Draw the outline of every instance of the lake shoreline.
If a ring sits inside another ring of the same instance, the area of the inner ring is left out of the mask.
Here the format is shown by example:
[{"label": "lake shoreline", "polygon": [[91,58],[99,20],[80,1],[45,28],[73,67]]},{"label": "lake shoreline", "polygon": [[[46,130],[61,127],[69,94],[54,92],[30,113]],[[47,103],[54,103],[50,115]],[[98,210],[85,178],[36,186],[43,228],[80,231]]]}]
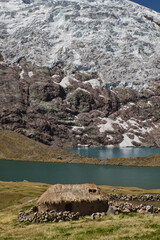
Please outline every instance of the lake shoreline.
[{"label": "lake shoreline", "polygon": [[71,159],[64,160],[64,159],[59,160],[53,159],[38,159],[34,160],[30,158],[31,159],[26,159],[12,158],[14,159],[4,158],[0,160],[17,161],[38,162],[55,163],[59,163],[78,164],[82,164],[99,165],[118,166],[124,166],[143,167],[160,167],[160,155],[152,155],[150,156],[145,157],[129,158],[120,158],[104,159],[88,158],[84,156],[80,156],[79,158],[75,159],[71,158]]}]

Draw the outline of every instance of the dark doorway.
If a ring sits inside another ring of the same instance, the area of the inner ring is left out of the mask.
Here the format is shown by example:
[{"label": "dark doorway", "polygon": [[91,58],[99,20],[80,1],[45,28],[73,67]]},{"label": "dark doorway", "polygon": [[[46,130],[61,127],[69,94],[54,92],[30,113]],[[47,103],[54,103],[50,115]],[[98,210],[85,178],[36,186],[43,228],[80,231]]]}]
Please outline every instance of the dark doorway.
[{"label": "dark doorway", "polygon": [[72,203],[69,203],[65,205],[65,210],[68,211],[72,212]]}]

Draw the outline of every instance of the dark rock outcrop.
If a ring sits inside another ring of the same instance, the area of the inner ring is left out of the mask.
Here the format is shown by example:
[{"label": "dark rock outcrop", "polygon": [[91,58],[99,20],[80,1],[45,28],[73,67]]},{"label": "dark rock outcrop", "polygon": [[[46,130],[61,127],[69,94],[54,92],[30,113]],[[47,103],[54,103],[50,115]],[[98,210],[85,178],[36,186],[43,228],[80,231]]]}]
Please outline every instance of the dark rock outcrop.
[{"label": "dark rock outcrop", "polygon": [[4,60],[3,56],[0,51],[0,62],[3,62]]},{"label": "dark rock outcrop", "polygon": [[102,146],[111,145],[124,147],[125,146],[151,146],[155,147],[160,146],[160,85],[159,81],[152,81],[150,85],[140,91],[123,85],[117,87],[110,90],[103,86],[102,82],[97,73],[90,73],[76,72],[70,76],[65,75],[62,64],[58,64],[52,68],[43,67],[39,67],[28,62],[26,62],[25,58],[21,58],[18,62],[10,66],[3,62],[0,65],[0,129],[7,129],[16,131],[34,139],[47,144],[67,147],[72,146]]}]

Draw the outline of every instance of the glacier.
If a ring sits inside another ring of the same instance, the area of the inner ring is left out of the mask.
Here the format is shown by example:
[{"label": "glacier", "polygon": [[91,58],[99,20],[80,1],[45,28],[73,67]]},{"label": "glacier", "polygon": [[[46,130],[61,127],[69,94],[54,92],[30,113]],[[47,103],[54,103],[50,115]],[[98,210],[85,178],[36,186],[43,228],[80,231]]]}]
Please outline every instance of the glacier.
[{"label": "glacier", "polygon": [[0,49],[7,63],[12,64],[25,55],[26,60],[35,65],[52,67],[59,63],[62,65],[66,76],[73,74],[78,71],[81,72],[96,72],[104,84],[124,83],[130,86],[145,86],[149,82],[153,80],[160,80],[160,14],[154,11],[127,0],[56,0],[0,0]]}]

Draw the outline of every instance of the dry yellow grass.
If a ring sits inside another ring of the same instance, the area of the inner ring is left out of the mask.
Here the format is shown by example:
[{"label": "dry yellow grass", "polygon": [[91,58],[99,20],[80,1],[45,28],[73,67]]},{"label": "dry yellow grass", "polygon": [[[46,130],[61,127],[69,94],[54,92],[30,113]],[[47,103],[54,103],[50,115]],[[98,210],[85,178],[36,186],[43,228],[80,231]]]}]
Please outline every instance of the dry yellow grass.
[{"label": "dry yellow grass", "polygon": [[[12,131],[6,130],[0,130],[0,159],[12,160],[31,161],[55,162],[65,162],[86,163],[98,163],[100,159],[93,159],[82,157],[79,155],[60,148],[53,147],[37,142],[18,133]],[[60,161],[59,157],[61,157]]]},{"label": "dry yellow grass", "polygon": [[123,194],[160,194],[160,189],[152,189],[148,190],[136,187],[123,187],[111,186],[101,185],[100,187],[102,190],[103,191],[106,193],[110,193]]},{"label": "dry yellow grass", "polygon": [[160,217],[158,216],[141,216],[137,215],[133,216],[119,216],[105,217],[99,221],[95,220],[88,220],[85,218],[79,221],[66,222],[56,223],[34,224],[26,225],[16,225],[16,216],[8,215],[5,222],[0,223],[1,228],[0,239],[25,240],[49,240],[53,239],[58,240],[90,240],[97,239],[101,240],[120,239],[147,239],[159,239],[159,233],[160,235],[159,227],[160,227],[159,223]]},{"label": "dry yellow grass", "polygon": [[[55,223],[35,224],[17,224],[17,216],[18,212],[21,208],[26,209],[36,204],[37,198],[50,186],[46,184],[25,182],[20,183],[8,182],[0,182],[0,192],[1,196],[6,196],[5,193],[10,193],[10,201],[7,205],[0,203],[0,240],[49,240],[53,239],[58,240],[92,240],[96,239],[101,240],[119,239],[123,240],[136,239],[145,240],[152,239],[159,239],[160,233],[160,215],[142,215],[136,214],[113,216],[107,216],[99,220],[91,220],[84,217],[82,220],[76,221]],[[136,191],[145,192],[160,193],[160,190],[146,190],[135,188],[128,188],[114,187],[117,193],[132,193]],[[110,186],[100,186],[104,192],[109,192],[113,191],[113,187]]]},{"label": "dry yellow grass", "polygon": [[130,166],[148,166],[159,167],[160,165],[160,155],[156,154],[158,155],[153,155],[146,157],[127,158],[121,158],[109,159],[107,160],[107,164],[111,165],[115,165]]}]

